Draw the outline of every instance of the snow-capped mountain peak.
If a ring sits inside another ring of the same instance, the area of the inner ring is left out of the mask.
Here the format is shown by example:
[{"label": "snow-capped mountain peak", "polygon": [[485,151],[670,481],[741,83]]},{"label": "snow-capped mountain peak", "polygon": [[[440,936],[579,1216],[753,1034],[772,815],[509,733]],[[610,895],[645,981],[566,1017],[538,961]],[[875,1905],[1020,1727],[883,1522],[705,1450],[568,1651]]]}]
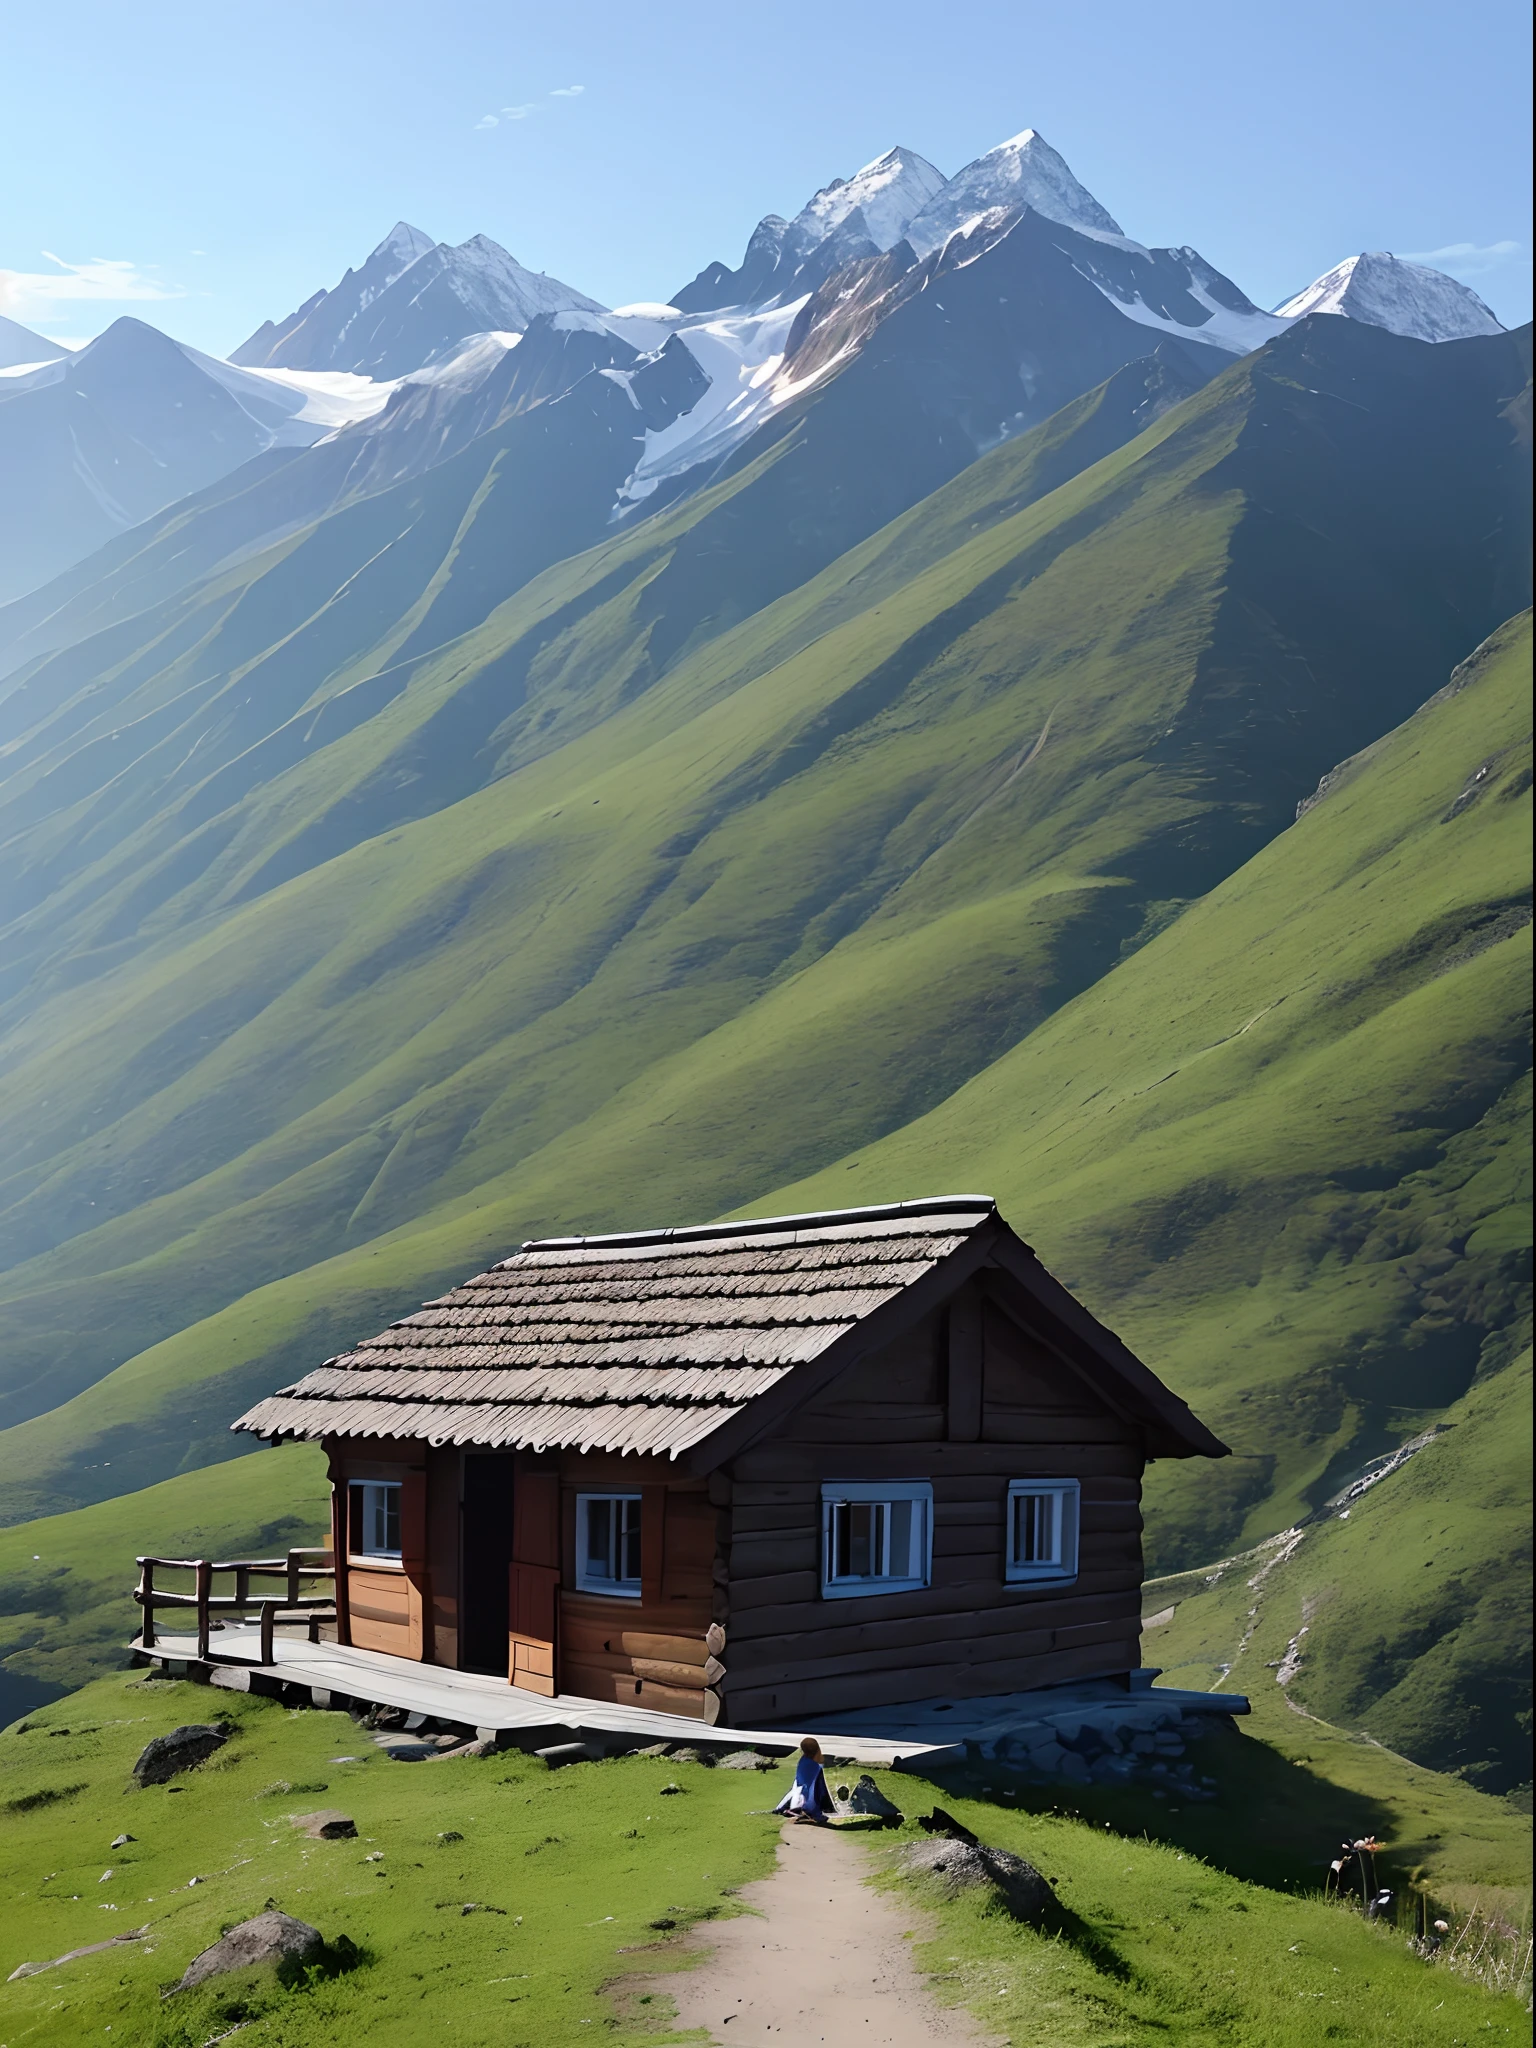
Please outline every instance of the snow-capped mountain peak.
[{"label": "snow-capped mountain peak", "polygon": [[1076,178],[1063,158],[1036,130],[1027,129],[974,160],[945,185],[909,223],[905,235],[920,256],[928,254],[973,217],[999,209],[1027,205],[1046,218],[1075,229],[1121,236],[1120,226]]},{"label": "snow-capped mountain peak", "polygon": [[363,374],[374,380],[394,380],[451,356],[476,334],[523,331],[538,314],[570,309],[601,311],[594,300],[544,273],[528,270],[497,242],[480,233],[458,246],[436,243],[406,222],[399,222],[356,271],[349,270],[333,289],[317,293],[281,323],[267,323],[230,356],[238,366]]},{"label": "snow-capped mountain peak", "polygon": [[403,221],[398,221],[370,254],[366,263],[386,272],[385,281],[390,282],[419,258],[428,253],[436,246],[431,237]]},{"label": "snow-capped mountain peak", "polygon": [[861,215],[867,236],[881,252],[889,249],[904,236],[909,221],[946,185],[943,174],[919,154],[897,145],[846,179],[837,179],[816,193],[791,224],[791,233],[808,249],[818,246],[857,210]]},{"label": "snow-capped mountain peak", "polygon": [[1341,263],[1275,309],[1279,316],[1295,320],[1316,313],[1345,316],[1409,337],[1432,343],[1504,332],[1503,326],[1473,290],[1441,271],[1400,259],[1385,251],[1366,251]]}]

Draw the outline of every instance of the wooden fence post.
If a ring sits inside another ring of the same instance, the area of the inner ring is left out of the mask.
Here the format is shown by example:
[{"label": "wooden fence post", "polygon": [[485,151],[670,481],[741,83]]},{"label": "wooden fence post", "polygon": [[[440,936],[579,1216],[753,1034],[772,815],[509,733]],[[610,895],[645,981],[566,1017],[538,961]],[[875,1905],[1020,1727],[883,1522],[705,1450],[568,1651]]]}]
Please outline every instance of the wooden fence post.
[{"label": "wooden fence post", "polygon": [[197,1653],[200,1661],[207,1661],[210,1649],[210,1616],[208,1603],[211,1593],[212,1565],[207,1559],[199,1559],[194,1564],[197,1607]]},{"label": "wooden fence post", "polygon": [[270,1600],[261,1602],[259,1626],[259,1663],[269,1666],[274,1663],[274,1621],[278,1602]]},{"label": "wooden fence post", "polygon": [[140,1558],[141,1571],[139,1597],[144,1612],[141,1630],[141,1646],[147,1649],[153,1647],[155,1640],[153,1597],[154,1563],[153,1558]]}]

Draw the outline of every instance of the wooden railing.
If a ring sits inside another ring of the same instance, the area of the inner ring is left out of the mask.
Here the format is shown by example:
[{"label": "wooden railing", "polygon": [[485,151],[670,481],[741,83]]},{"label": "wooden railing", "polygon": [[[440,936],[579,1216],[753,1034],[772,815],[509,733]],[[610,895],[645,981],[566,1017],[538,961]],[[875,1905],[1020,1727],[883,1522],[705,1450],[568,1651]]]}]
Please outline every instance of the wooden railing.
[{"label": "wooden railing", "polygon": [[[334,1563],[330,1549],[290,1549],[284,1558],[216,1562],[203,1559],[136,1558],[141,1575],[133,1596],[144,1612],[139,1646],[148,1650],[156,1644],[156,1609],[195,1609],[198,1659],[209,1657],[212,1619],[217,1616],[257,1617],[260,1634],[259,1662],[272,1664],[274,1629],[279,1621],[306,1620],[310,1642],[317,1641],[321,1622],[335,1619]],[[155,1585],[155,1572],[169,1570],[192,1573],[194,1584],[191,1592],[174,1592]],[[284,1579],[284,1597],[251,1593],[251,1578]],[[301,1580],[332,1580],[334,1589],[330,1595],[301,1595]],[[233,1574],[234,1586],[231,1594],[214,1594],[213,1579],[221,1574]]]}]

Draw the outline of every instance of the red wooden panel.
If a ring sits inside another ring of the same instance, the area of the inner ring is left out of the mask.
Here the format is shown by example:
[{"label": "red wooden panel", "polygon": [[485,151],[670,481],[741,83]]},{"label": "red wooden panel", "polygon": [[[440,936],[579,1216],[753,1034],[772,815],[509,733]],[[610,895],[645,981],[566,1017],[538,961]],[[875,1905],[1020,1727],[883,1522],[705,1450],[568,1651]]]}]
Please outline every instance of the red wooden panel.
[{"label": "red wooden panel", "polygon": [[513,1561],[509,1568],[509,1683],[550,1698],[556,1693],[556,1656],[559,1573],[554,1567]]},{"label": "red wooden panel", "polygon": [[560,1526],[560,1479],[556,1472],[527,1471],[519,1469],[515,1477],[513,1493],[513,1556],[520,1561],[558,1569]]}]

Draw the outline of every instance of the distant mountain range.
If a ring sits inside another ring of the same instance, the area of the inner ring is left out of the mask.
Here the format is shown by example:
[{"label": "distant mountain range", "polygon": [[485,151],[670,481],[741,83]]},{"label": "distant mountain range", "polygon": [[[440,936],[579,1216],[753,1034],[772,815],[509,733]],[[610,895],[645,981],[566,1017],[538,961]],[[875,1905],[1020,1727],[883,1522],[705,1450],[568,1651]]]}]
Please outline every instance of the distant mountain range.
[{"label": "distant mountain range", "polygon": [[[251,336],[224,365],[124,320],[78,354],[0,321],[0,603],[39,591],[28,617],[55,615],[68,596],[42,587],[113,538],[218,484],[256,457],[341,436],[348,448],[288,471],[279,487],[255,472],[230,544],[239,550],[451,456],[533,401],[558,401],[587,375],[630,379],[643,365],[646,397],[629,424],[595,386],[563,418],[583,421],[595,404],[615,445],[595,471],[572,447],[570,492],[583,497],[583,537],[707,481],[716,466],[792,410],[812,381],[841,373],[886,323],[943,279],[964,277],[968,325],[928,337],[905,368],[916,447],[947,407],[950,470],[1145,350],[1149,331],[1188,346],[1206,370],[1271,338],[1287,320],[1321,310],[1435,342],[1501,331],[1475,294],[1445,275],[1378,253],[1350,259],[1269,315],[1191,248],[1151,250],[1131,240],[1038,132],[1026,129],[948,178],[916,153],[899,147],[815,194],[792,220],[765,216],[735,271],[714,262],[666,301],[608,311],[579,290],[525,267],[484,235],[452,247],[401,221],[356,270]],[[539,368],[528,374],[506,362],[511,349],[531,347]],[[971,325],[989,294],[988,338]],[[915,457],[924,489],[943,474]],[[0,620],[0,637],[15,643],[23,627]],[[670,369],[658,376],[648,366],[670,348]],[[197,544],[185,561],[212,566]]]}]

